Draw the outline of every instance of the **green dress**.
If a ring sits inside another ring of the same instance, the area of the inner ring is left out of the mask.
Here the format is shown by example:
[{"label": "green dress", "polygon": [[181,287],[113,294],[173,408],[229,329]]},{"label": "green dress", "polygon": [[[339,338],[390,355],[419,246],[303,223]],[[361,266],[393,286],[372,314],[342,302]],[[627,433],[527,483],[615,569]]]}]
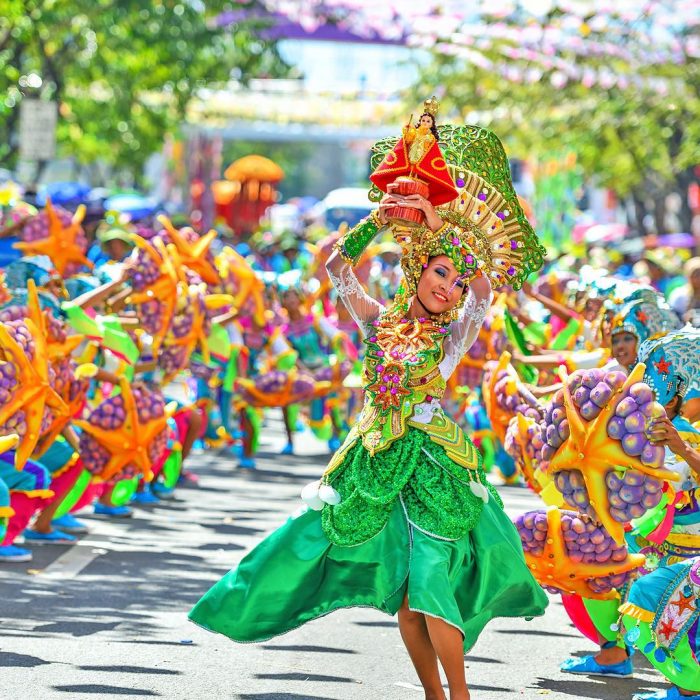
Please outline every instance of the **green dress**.
[{"label": "green dress", "polygon": [[309,509],[290,519],[258,545],[238,565],[210,589],[189,613],[192,622],[243,643],[267,640],[341,608],[363,606],[395,615],[407,595],[409,608],[446,621],[462,631],[465,650],[471,649],[488,620],[498,617],[533,617],[543,614],[548,599],[527,568],[517,531],[503,510],[501,500],[484,476],[479,453],[458,426],[444,414],[439,404],[446,381],[480,327],[489,300],[478,304],[471,291],[461,318],[444,328],[426,319],[411,321],[394,317],[366,296],[354,286],[350,267],[343,271],[352,278],[332,279],[366,335],[365,404],[354,427],[331,461],[322,481],[327,491],[336,494],[318,510]]}]

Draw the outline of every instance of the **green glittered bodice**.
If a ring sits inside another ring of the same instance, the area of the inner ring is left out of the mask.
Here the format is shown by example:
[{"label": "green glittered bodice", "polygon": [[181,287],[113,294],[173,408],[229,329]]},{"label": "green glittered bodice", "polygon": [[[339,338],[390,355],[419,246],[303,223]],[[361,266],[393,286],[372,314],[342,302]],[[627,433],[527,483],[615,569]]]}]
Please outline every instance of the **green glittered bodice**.
[{"label": "green glittered bodice", "polygon": [[357,423],[357,430],[365,447],[371,454],[386,449],[397,439],[405,434],[408,420],[413,416],[415,407],[419,404],[441,398],[447,385],[438,367],[443,358],[443,343],[449,332],[447,328],[429,319],[398,319],[385,315],[372,324],[371,334],[364,341],[367,347],[364,363],[365,402]]}]

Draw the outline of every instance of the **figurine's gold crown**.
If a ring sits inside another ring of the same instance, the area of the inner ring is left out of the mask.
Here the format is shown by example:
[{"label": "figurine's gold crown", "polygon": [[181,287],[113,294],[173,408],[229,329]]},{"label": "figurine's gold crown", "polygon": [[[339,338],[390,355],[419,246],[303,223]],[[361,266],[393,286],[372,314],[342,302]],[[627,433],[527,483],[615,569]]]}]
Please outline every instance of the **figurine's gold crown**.
[{"label": "figurine's gold crown", "polygon": [[433,118],[436,116],[439,108],[439,104],[435,96],[432,97],[424,101],[424,113],[430,114]]}]

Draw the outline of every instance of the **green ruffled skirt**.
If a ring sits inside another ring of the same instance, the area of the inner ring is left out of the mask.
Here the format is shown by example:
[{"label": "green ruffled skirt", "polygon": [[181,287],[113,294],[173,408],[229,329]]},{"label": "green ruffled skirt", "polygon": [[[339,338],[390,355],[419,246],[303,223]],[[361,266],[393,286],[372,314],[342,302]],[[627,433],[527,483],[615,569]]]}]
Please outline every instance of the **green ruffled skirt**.
[{"label": "green ruffled skirt", "polygon": [[[440,538],[416,525],[405,497],[406,482],[390,503],[382,528],[368,539],[351,547],[332,543],[327,511],[333,506],[325,506],[323,514],[310,510],[289,520],[248,554],[237,567],[215,584],[195,606],[188,617],[200,626],[240,642],[263,641],[292,630],[309,621],[339,609],[358,606],[371,607],[394,616],[408,594],[409,608],[439,618],[458,628],[464,636],[464,649],[470,649],[487,623],[497,617],[533,617],[543,614],[548,599],[525,565],[519,535],[495,498],[489,498],[472,527],[458,539]],[[346,499],[340,477],[332,483]],[[349,454],[363,447],[353,446]],[[442,471],[437,463],[431,469]],[[424,480],[414,475],[413,482]]]}]

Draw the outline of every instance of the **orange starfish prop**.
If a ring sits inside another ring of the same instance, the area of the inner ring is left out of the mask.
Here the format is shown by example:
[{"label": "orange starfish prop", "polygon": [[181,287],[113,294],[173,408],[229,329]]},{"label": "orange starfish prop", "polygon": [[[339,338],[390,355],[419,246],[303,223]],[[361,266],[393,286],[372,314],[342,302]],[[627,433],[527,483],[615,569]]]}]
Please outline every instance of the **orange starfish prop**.
[{"label": "orange starfish prop", "polygon": [[532,490],[539,494],[542,490],[543,486],[535,477],[535,462],[530,456],[527,449],[528,443],[531,439],[528,434],[529,428],[536,423],[532,418],[528,418],[521,414],[516,414],[515,419],[517,422],[517,429],[515,433],[515,438],[520,450],[520,453],[515,461],[518,468]]},{"label": "orange starfish prop", "polygon": [[32,456],[35,458],[41,457],[49,448],[57,438],[78,414],[85,402],[85,394],[81,392],[71,401],[67,395],[63,396],[65,408],[59,407],[53,409],[53,420],[50,428],[39,440]]},{"label": "orange starfish prop", "polygon": [[265,323],[265,304],[263,299],[264,283],[259,279],[250,265],[239,253],[227,245],[215,259],[216,266],[221,279],[228,278],[229,270],[233,270],[238,282],[238,291],[232,304],[239,310],[248,298],[252,299],[254,319],[259,327]]},{"label": "orange starfish prop", "polygon": [[153,441],[167,426],[165,415],[144,423],[140,421],[136,404],[129,381],[122,377],[120,383],[126,416],[121,428],[107,430],[84,420],[76,420],[75,425],[90,435],[110,453],[110,459],[100,475],[101,480],[106,481],[121,472],[125,466],[134,463],[149,482],[152,478],[152,463],[148,454],[149,447]]},{"label": "orange starfish prop", "polygon": [[212,242],[219,234],[213,229],[193,243],[189,243],[185,238],[172,224],[166,216],[160,215],[157,220],[164,226],[177,250],[182,264],[190,268],[195,272],[208,284],[215,285],[219,283],[219,276],[215,267],[206,257]]},{"label": "orange starfish prop", "polygon": [[65,341],[59,342],[55,340],[51,340],[48,333],[45,314],[41,308],[37,289],[34,280],[29,279],[27,283],[27,298],[28,318],[30,318],[36,327],[40,335],[46,339],[48,359],[51,362],[71,356],[73,351],[78,347],[85,337],[84,335],[76,334],[67,336]]},{"label": "orange starfish prop", "polygon": [[205,329],[206,313],[200,303],[203,290],[199,289],[192,289],[188,287],[186,291],[189,306],[192,312],[192,321],[189,332],[180,338],[168,337],[168,343],[174,345],[184,347],[188,359],[199,346],[205,365],[210,362],[210,353],[207,333]]},{"label": "orange starfish prop", "polygon": [[525,552],[525,559],[536,580],[542,585],[554,587],[566,593],[579,595],[585,598],[608,600],[619,597],[614,589],[606,593],[596,593],[587,585],[586,581],[594,578],[610,576],[632,571],[644,565],[645,557],[640,554],[628,554],[627,559],[622,562],[591,563],[575,562],[569,559],[563,537],[561,525],[561,510],[551,505],[547,510],[548,529],[543,551],[539,556]]},{"label": "orange starfish prop", "polygon": [[0,324],[0,344],[5,351],[9,353],[18,370],[16,390],[9,402],[0,408],[0,424],[4,424],[12,415],[21,410],[25,412],[27,430],[16,452],[15,461],[16,468],[21,470],[34,450],[40,436],[40,430],[45,406],[60,410],[67,410],[64,402],[49,384],[49,369],[45,336],[41,334],[30,318],[24,321],[34,340],[34,358],[30,361],[23,350],[10,334],[4,324]]},{"label": "orange starfish prop", "polygon": [[607,424],[628,388],[638,382],[642,381],[646,367],[642,362],[635,366],[622,387],[616,390],[608,403],[593,421],[584,421],[576,409],[567,383],[568,375],[562,367],[560,373],[563,384],[564,406],[570,429],[570,436],[558,449],[550,461],[549,472],[553,475],[560,471],[580,469],[590,498],[590,503],[599,521],[618,545],[624,542],[624,525],[613,519],[609,511],[610,507],[605,479],[608,472],[614,467],[633,469],[658,479],[668,481],[679,481],[679,475],[673,472],[644,465],[638,457],[630,457],[623,450],[620,442],[609,437],[607,433]]},{"label": "orange starfish prop", "polygon": [[[40,336],[47,340],[47,357],[51,364],[69,357],[73,351],[84,339],[83,335],[72,335],[67,337],[65,341],[61,342],[49,340],[45,314],[41,310],[38,293],[35,282],[30,279],[27,284],[28,295],[27,299],[28,317],[35,325]],[[66,396],[61,396],[64,402],[62,406],[52,407],[52,423],[49,429],[38,441],[33,456],[37,458],[44,454],[54,441],[62,432],[81,408],[84,397],[79,394],[71,403]]]},{"label": "orange starfish prop", "polygon": [[[248,405],[255,408],[272,408],[281,407],[291,404],[306,401],[319,395],[323,395],[329,391],[331,387],[330,382],[316,382],[314,386],[313,395],[294,393],[293,389],[295,382],[301,374],[294,370],[286,374],[284,381],[284,385],[274,392],[264,391],[258,388],[254,379],[242,378],[236,379],[235,384],[237,391],[246,393],[244,405]],[[309,385],[313,380],[309,376]]]},{"label": "orange starfish prop", "polygon": [[69,263],[76,263],[93,269],[93,263],[86,258],[84,252],[75,241],[80,231],[80,225],[85,215],[86,209],[84,205],[80,205],[73,216],[71,224],[65,228],[52,206],[51,201],[47,198],[46,209],[49,225],[48,237],[30,242],[18,242],[13,245],[25,255],[45,255],[49,257],[59,274],[63,276]]},{"label": "orange starfish prop", "polygon": [[155,356],[163,341],[169,329],[176,308],[178,292],[178,283],[184,280],[184,272],[178,272],[178,266],[169,253],[175,248],[167,249],[160,238],[154,238],[154,245],[134,233],[131,238],[135,244],[150,256],[159,267],[161,274],[157,280],[139,292],[134,292],[127,297],[126,302],[136,305],[156,300],[160,302],[163,308],[160,330],[153,335],[153,352]]},{"label": "orange starfish prop", "polygon": [[514,391],[517,386],[517,376],[514,369],[510,365],[511,354],[505,350],[500,357],[498,362],[491,374],[488,382],[484,382],[483,389],[483,399],[487,414],[492,426],[493,432],[503,445],[505,439],[505,435],[508,425],[513,415],[499,406],[495,391],[495,385],[499,380],[498,376],[504,369],[513,380],[512,388]]}]

